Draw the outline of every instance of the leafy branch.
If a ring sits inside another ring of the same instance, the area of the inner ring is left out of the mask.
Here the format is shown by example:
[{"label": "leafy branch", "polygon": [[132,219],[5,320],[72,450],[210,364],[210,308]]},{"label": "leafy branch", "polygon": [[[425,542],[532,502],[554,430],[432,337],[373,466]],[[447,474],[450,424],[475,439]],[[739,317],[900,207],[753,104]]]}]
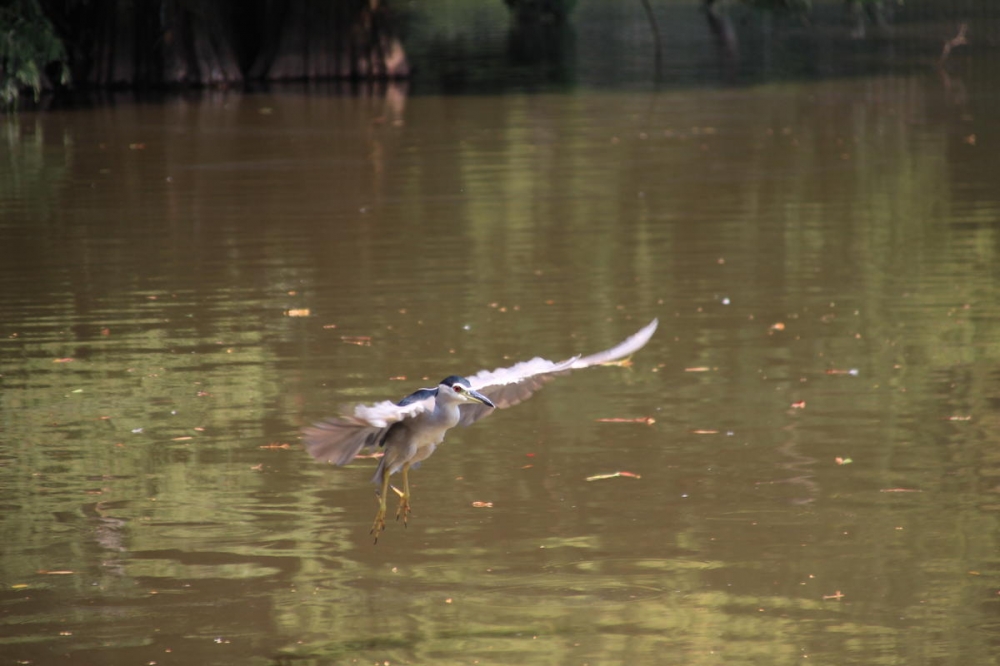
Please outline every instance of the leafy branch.
[{"label": "leafy branch", "polygon": [[66,51],[62,41],[57,35],[53,26],[42,10],[37,0],[14,0],[0,5],[0,104],[9,108],[15,104],[23,90],[31,88],[37,101],[41,90],[50,84],[44,70],[52,64],[58,68],[60,84],[68,84],[70,78]]}]

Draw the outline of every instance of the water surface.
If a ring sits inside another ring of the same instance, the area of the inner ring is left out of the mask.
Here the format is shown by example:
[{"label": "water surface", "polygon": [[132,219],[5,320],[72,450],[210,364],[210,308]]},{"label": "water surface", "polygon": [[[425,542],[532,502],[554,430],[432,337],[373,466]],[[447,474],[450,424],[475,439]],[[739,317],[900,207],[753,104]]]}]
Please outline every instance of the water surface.
[{"label": "water surface", "polygon": [[[2,654],[17,663],[372,663],[982,664],[996,661],[998,597],[998,267],[995,76],[945,80],[928,72],[717,89],[590,90],[460,97],[307,93],[216,93],[13,117],[2,125],[6,158],[0,161],[0,605]],[[628,368],[596,368],[560,378],[528,402],[456,432],[412,478],[414,514],[408,529],[393,523],[373,547],[371,459],[339,470],[314,463],[300,448],[297,429],[346,403],[396,398],[442,377],[541,355],[556,359],[613,345],[656,316],[661,330]],[[586,480],[620,470],[640,476]]]}]

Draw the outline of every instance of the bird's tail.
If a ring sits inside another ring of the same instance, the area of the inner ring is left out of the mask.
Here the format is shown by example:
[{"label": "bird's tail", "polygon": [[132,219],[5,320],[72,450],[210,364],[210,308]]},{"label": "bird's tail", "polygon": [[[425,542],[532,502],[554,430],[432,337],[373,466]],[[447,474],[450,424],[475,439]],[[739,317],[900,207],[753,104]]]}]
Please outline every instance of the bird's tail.
[{"label": "bird's tail", "polygon": [[330,418],[313,424],[302,431],[305,448],[315,459],[337,465],[344,465],[352,461],[363,449],[373,447],[377,444],[383,430],[348,418]]}]

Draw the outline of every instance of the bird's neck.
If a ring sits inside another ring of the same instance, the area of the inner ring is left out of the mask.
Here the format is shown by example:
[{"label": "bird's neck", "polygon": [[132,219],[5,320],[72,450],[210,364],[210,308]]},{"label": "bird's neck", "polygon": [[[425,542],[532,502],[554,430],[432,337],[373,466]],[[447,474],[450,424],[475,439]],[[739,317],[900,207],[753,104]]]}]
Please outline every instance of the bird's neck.
[{"label": "bird's neck", "polygon": [[460,416],[459,403],[450,402],[443,404],[439,404],[435,412],[435,421],[440,425],[449,428],[454,427],[460,421]]}]

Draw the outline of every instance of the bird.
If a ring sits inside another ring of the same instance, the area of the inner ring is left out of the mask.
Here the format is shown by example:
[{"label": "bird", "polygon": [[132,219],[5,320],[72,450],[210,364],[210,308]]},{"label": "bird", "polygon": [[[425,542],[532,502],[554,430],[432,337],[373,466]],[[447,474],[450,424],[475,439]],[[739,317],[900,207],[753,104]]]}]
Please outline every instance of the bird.
[{"label": "bird", "polygon": [[381,450],[383,454],[373,478],[379,507],[370,532],[377,544],[379,535],[385,528],[386,506],[391,474],[401,473],[402,490],[391,487],[400,496],[395,521],[402,520],[405,528],[410,516],[410,491],[408,473],[431,455],[452,427],[470,425],[499,409],[504,409],[521,403],[554,378],[574,370],[621,361],[645,346],[657,329],[658,319],[654,320],[613,348],[585,356],[579,355],[555,362],[538,357],[508,367],[481,371],[468,377],[452,375],[441,380],[436,387],[419,389],[396,403],[388,400],[367,405],[357,405],[347,414],[322,420],[303,429],[302,434],[305,449],[315,460],[340,466],[345,465],[367,450]]}]

